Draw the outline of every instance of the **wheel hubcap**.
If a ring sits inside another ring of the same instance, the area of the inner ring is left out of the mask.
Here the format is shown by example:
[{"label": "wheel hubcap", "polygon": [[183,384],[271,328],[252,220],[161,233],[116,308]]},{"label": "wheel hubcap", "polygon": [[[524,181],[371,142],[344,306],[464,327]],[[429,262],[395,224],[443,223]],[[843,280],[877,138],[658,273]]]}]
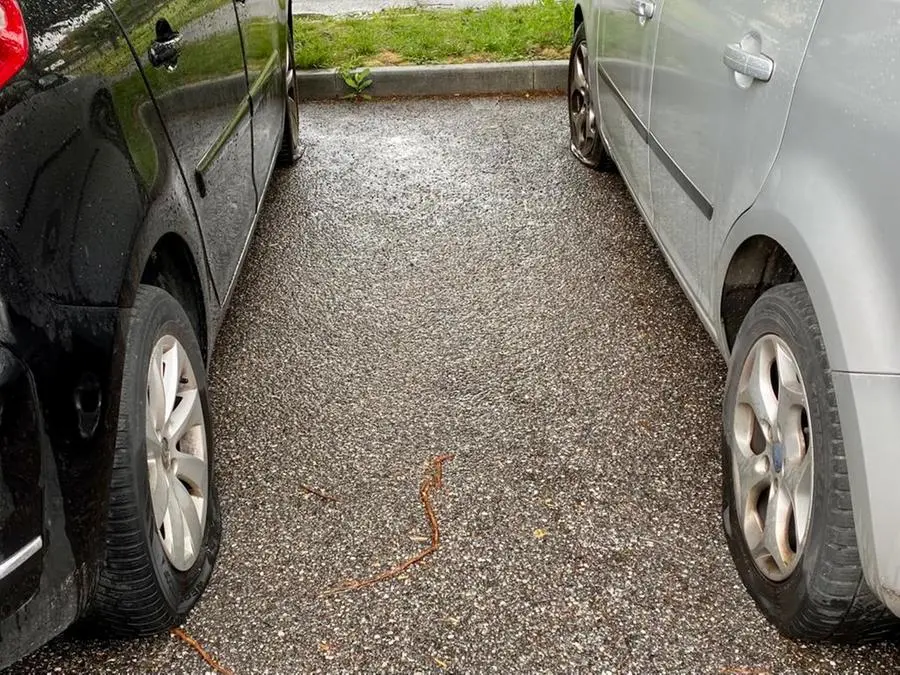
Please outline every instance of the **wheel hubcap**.
[{"label": "wheel hubcap", "polygon": [[743,365],[739,382],[733,429],[734,448],[732,467],[738,514],[742,531],[756,566],[769,580],[780,581],[788,577],[796,568],[807,540],[812,508],[813,476],[813,447],[807,394],[796,359],[785,342],[775,335],[765,335],[754,344]]},{"label": "wheel hubcap", "polygon": [[155,525],[169,561],[179,570],[188,570],[197,559],[202,545],[205,527],[209,482],[205,421],[195,373],[183,346],[174,336],[161,337],[153,348],[149,364],[146,407],[146,442],[149,485]]},{"label": "wheel hubcap", "polygon": [[569,99],[569,109],[572,150],[579,158],[585,158],[592,150],[596,139],[595,118],[591,104],[591,98],[588,80],[586,75],[587,53],[586,43],[582,42],[576,46],[570,70]]}]

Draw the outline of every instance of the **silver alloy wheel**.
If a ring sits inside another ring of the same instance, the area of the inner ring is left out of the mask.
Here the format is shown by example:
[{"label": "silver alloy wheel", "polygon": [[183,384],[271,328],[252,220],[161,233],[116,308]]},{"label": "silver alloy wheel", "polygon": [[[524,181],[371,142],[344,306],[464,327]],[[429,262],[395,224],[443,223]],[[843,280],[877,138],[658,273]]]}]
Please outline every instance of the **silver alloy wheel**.
[{"label": "silver alloy wheel", "polygon": [[158,340],[151,353],[148,374],[146,415],[146,440],[148,473],[154,521],[168,559],[179,570],[189,570],[200,553],[205,529],[209,482],[205,420],[196,377],[189,358],[180,342],[174,336],[166,335]]},{"label": "silver alloy wheel", "polygon": [[770,334],[762,337],[751,348],[741,370],[733,426],[734,444],[732,467],[739,521],[751,555],[759,570],[772,581],[783,581],[795,570],[808,537],[813,495],[813,450],[807,394],[796,359],[787,344],[779,337]]},{"label": "silver alloy wheel", "polygon": [[596,122],[592,106],[589,85],[586,73],[586,64],[588,59],[586,43],[582,41],[576,47],[570,75],[569,98],[569,112],[572,132],[571,145],[572,152],[583,162],[588,162],[591,154],[597,141]]}]

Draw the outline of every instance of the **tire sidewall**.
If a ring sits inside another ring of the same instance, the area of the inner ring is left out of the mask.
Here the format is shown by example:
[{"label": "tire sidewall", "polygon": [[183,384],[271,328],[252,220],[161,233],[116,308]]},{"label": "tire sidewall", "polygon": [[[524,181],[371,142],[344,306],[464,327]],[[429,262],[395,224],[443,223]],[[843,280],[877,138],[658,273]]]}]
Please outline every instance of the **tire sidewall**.
[{"label": "tire sidewall", "polygon": [[[792,298],[773,289],[762,296],[749,312],[741,328],[732,353],[724,401],[723,459],[723,519],[729,546],[741,579],[764,614],[783,631],[790,633],[807,606],[812,582],[817,578],[822,552],[825,548],[829,503],[834,476],[831,447],[840,440],[829,367],[816,326],[812,332]],[[732,465],[733,422],[741,371],[753,345],[762,337],[770,334],[778,336],[790,347],[800,369],[807,396],[810,430],[813,446],[813,499],[807,540],[798,565],[786,580],[775,582],[765,577],[753,561],[739,522]]]},{"label": "tire sidewall", "polygon": [[[125,453],[133,483],[138,524],[147,547],[156,583],[172,614],[177,618],[187,613],[204,589],[210,576],[217,553],[221,524],[214,478],[214,443],[204,362],[188,317],[175,299],[159,289],[142,289],[129,322],[126,341],[126,363],[120,407],[128,415],[124,425],[120,425],[120,432],[125,437],[116,452]],[[178,339],[190,359],[197,381],[205,425],[208,465],[210,470],[205,529],[200,553],[190,569],[184,571],[176,569],[169,561],[156,528],[150,495],[146,443],[146,396],[149,360],[153,348],[163,335],[171,335]]]}]

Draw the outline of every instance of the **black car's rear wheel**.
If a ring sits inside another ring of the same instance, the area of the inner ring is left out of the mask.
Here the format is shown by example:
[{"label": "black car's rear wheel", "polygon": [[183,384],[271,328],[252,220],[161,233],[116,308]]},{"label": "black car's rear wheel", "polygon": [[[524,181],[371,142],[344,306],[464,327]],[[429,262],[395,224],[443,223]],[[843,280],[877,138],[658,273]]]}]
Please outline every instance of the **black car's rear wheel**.
[{"label": "black car's rear wheel", "polygon": [[584,164],[593,168],[599,168],[606,163],[607,157],[599,131],[599,124],[593,108],[588,71],[589,63],[585,29],[583,23],[576,31],[570,56],[568,74],[568,112],[570,127],[570,148],[574,156]]},{"label": "black car's rear wheel", "polygon": [[790,283],[769,290],[756,301],[742,324],[734,346],[724,402],[723,481],[723,522],[729,546],[741,579],[761,611],[782,633],[797,639],[858,641],[874,639],[896,630],[897,622],[869,589],[864,578],[857,545],[841,428],[828,359],[813,305],[803,283]]},{"label": "black car's rear wheel", "polygon": [[105,559],[89,619],[107,633],[125,636],[155,634],[181,622],[201,594],[210,577],[219,549],[220,523],[213,474],[213,446],[204,362],[190,321],[178,301],[161,289],[143,285],[139,290],[127,324],[117,440],[111,484]]}]

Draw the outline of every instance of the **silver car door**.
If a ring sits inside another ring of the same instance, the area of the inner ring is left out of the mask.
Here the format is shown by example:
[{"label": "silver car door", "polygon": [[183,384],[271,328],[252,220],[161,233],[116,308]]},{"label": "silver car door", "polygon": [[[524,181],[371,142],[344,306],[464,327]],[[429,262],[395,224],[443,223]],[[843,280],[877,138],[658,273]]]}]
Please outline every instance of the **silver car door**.
[{"label": "silver car door", "polygon": [[666,0],[659,22],[650,117],[650,169],[655,231],[682,284],[708,320],[716,314],[710,308],[713,261],[730,227],[758,195],[780,147],[792,93],[822,0]]},{"label": "silver car door", "polygon": [[649,223],[653,220],[649,173],[649,156],[647,137],[650,107],[651,78],[657,27],[655,15],[662,0],[597,0],[597,43],[591,52],[598,55],[596,71],[598,86],[594,87],[597,98],[595,105],[600,112],[601,129],[619,168]]}]

